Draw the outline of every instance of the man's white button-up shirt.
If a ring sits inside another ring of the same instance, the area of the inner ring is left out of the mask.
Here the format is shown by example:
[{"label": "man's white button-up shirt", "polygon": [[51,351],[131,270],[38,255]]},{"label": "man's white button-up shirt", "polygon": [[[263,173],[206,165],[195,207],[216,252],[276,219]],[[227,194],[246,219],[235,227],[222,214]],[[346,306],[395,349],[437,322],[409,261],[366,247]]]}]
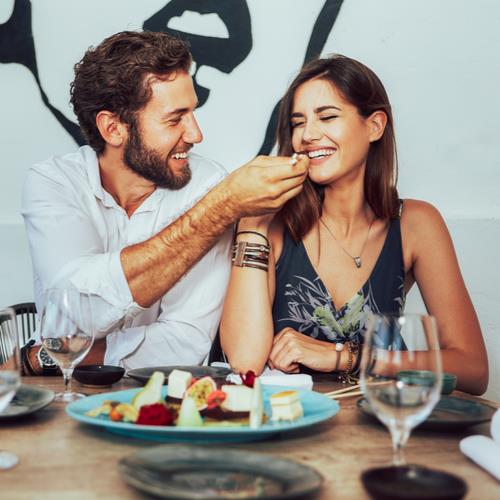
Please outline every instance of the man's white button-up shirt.
[{"label": "man's white button-up shirt", "polygon": [[97,338],[106,337],[107,345],[104,363],[123,366],[127,369],[149,366],[182,365],[201,364],[208,353],[219,323],[223,300],[229,277],[231,233],[227,231],[213,248],[195,265],[156,303],[145,310],[134,302],[120,262],[120,252],[124,247],[143,241],[156,234],[188,210],[227,175],[222,166],[190,153],[191,181],[178,191],[157,188],[130,217],[102,187],[97,156],[90,147],[84,146],[75,153],[36,164],[29,170],[23,191],[22,206],[33,266],[35,301],[40,312],[43,293],[49,287],[73,286],[94,296]]}]

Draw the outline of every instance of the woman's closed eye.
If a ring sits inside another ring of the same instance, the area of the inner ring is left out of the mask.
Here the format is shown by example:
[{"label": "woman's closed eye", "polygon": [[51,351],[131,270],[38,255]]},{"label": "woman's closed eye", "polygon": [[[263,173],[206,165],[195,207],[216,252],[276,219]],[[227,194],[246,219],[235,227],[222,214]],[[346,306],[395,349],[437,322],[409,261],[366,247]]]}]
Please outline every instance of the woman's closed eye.
[{"label": "woman's closed eye", "polygon": [[305,124],[305,121],[294,121],[296,122],[291,122],[291,128],[293,129],[297,127]]},{"label": "woman's closed eye", "polygon": [[320,119],[322,121],[330,121],[336,119],[334,118],[338,118],[338,115],[324,115],[326,116],[321,116]]}]

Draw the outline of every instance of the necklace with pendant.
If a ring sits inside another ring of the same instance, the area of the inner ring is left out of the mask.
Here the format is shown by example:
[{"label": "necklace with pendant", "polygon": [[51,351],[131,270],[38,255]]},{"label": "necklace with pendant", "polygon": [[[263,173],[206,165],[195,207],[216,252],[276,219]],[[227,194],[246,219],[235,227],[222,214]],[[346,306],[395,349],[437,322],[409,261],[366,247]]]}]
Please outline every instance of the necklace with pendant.
[{"label": "necklace with pendant", "polygon": [[374,216],[371,221],[368,228],[367,234],[361,249],[358,255],[356,256],[351,255],[340,243],[335,236],[324,220],[320,216],[319,220],[341,249],[353,260],[355,264],[358,269],[362,267],[362,255],[365,247],[368,240],[371,228],[374,221],[376,217]]}]

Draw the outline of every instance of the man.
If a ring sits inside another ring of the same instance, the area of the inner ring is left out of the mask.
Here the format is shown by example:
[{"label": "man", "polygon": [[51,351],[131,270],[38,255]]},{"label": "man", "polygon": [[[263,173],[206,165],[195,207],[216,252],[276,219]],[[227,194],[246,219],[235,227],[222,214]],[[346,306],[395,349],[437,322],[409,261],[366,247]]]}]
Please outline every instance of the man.
[{"label": "man", "polygon": [[[177,364],[200,364],[207,354],[216,331],[229,271],[230,228],[239,218],[278,210],[286,201],[300,192],[307,173],[308,159],[301,156],[297,163],[287,158],[258,157],[226,177],[221,167],[190,152],[191,148],[203,139],[194,115],[197,99],[189,72],[191,57],[185,43],[164,33],[150,32],[121,32],[106,39],[94,49],[89,49],[75,68],[75,77],[71,89],[71,103],[88,144],[75,153],[36,164],[29,172],[24,189],[22,206],[33,263],[36,303],[41,310],[44,290],[50,287],[73,287],[92,294],[98,339],[86,361],[120,365],[128,369],[145,366]],[[45,373],[51,370],[50,361],[38,347],[29,347],[24,357],[28,372]]]}]

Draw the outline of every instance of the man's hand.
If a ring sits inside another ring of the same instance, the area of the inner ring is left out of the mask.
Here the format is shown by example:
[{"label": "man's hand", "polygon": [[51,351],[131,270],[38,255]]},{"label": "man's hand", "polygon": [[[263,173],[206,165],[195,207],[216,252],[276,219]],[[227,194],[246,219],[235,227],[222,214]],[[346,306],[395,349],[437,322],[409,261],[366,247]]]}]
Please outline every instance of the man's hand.
[{"label": "man's hand", "polygon": [[308,175],[309,159],[306,155],[299,155],[295,163],[290,157],[277,157],[259,156],[230,174],[219,187],[227,190],[229,202],[235,209],[239,217],[256,216],[276,212],[290,199],[300,193],[303,183]]},{"label": "man's hand", "polygon": [[330,372],[336,369],[336,363],[338,355],[335,350],[335,344],[314,339],[291,328],[286,327],[275,336],[272,349],[269,357],[268,364],[272,369],[277,369],[289,373],[297,373],[299,370],[299,364],[318,371]]}]

